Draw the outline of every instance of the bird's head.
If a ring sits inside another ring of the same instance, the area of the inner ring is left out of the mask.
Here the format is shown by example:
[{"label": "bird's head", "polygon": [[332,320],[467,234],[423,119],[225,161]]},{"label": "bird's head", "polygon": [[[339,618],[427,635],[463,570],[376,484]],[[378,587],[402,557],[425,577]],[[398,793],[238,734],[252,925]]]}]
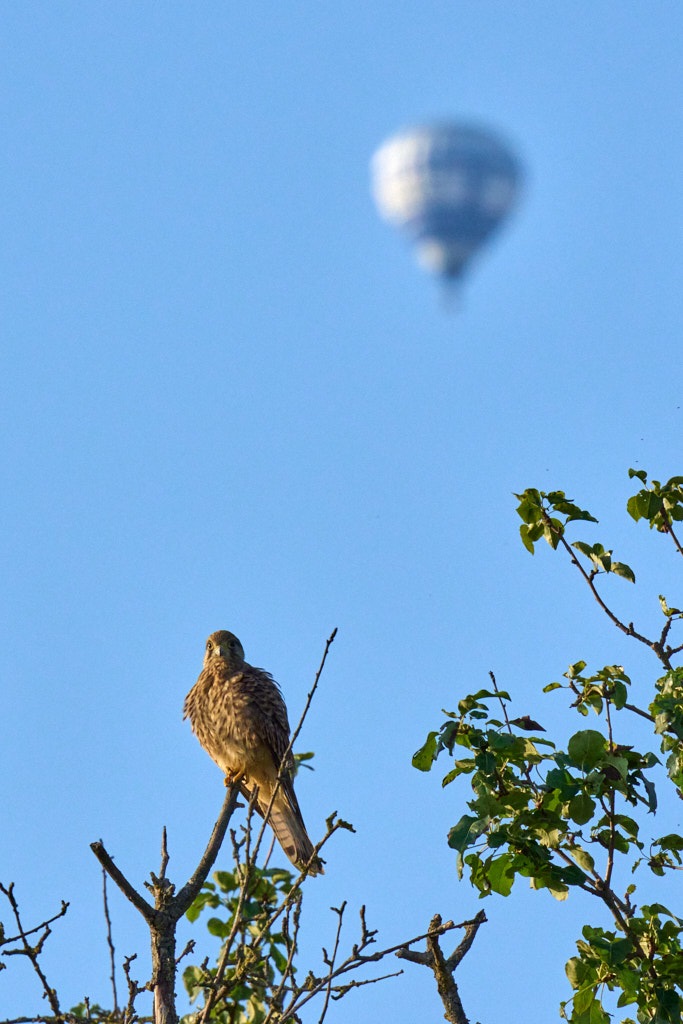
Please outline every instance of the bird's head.
[{"label": "bird's head", "polygon": [[227,663],[230,668],[240,668],[244,662],[244,651],[241,643],[235,635],[225,630],[220,630],[211,634],[206,642],[204,660],[204,668],[219,658]]}]

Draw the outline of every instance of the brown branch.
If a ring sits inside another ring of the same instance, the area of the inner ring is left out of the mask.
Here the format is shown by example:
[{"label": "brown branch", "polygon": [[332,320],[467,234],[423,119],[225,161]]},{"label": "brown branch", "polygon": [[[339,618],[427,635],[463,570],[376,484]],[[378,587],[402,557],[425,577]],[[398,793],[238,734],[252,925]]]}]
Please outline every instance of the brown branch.
[{"label": "brown branch", "polygon": [[185,914],[197,896],[208,875],[221,847],[228,824],[236,806],[239,793],[239,785],[234,784],[227,787],[227,793],[219,816],[215,825],[210,839],[199,865],[189,880],[175,898],[174,911],[177,915],[177,919]]},{"label": "brown branch", "polygon": [[193,952],[196,944],[194,939],[187,941],[186,946],[181,954],[176,959],[176,966],[180,963],[183,958]]},{"label": "brown branch", "polygon": [[671,516],[665,510],[662,502],[661,514],[665,532],[671,535],[673,541],[679,553],[683,556],[683,549],[675,533],[674,533]]},{"label": "brown branch", "polygon": [[683,556],[683,548],[676,535],[670,523],[668,532],[669,532],[672,538],[679,553]]},{"label": "brown branch", "polygon": [[464,922],[456,927],[465,927],[465,935],[453,954],[448,958],[447,963],[449,970],[454,971],[472,946],[474,939],[481,924],[487,921],[485,913],[482,909],[472,920]]},{"label": "brown branch", "polygon": [[130,964],[137,958],[137,954],[132,954],[124,959],[123,966],[124,976],[125,974],[128,990],[128,1002],[126,1007],[123,1012],[123,1020],[124,1024],[133,1024],[135,1022],[146,1018],[139,1018],[135,1013],[134,1006],[135,1000],[139,994],[145,990],[146,986],[140,986],[138,982],[130,977]]},{"label": "brown branch", "polygon": [[[468,1019],[465,1014],[464,1010],[453,975],[453,971],[449,967],[440,948],[437,934],[430,934],[427,938],[427,949],[432,957],[432,969],[436,980],[438,992],[441,998],[445,1011],[444,1017],[455,1024],[468,1024]],[[441,922],[440,915],[435,915],[432,922],[437,927]]]},{"label": "brown branch", "polygon": [[628,703],[624,703],[623,707],[632,712],[650,721],[650,722],[654,722],[654,718],[650,713],[646,712],[634,705]]},{"label": "brown branch", "polygon": [[154,910],[141,894],[137,892],[128,880],[116,866],[104,847],[101,839],[89,845],[100,863],[125,896],[138,910],[149,924],[155,917]]},{"label": "brown branch", "polygon": [[455,970],[471,947],[480,925],[487,920],[485,913],[482,909],[473,920],[464,922],[456,926],[449,922],[451,927],[465,927],[466,934],[452,955],[446,959],[439,945],[438,938],[444,929],[440,915],[435,915],[430,924],[430,930],[427,934],[427,951],[420,952],[402,948],[396,953],[397,957],[429,967],[434,972],[438,991],[445,1009],[445,1019],[454,1024],[469,1024],[463,1007],[453,975]]},{"label": "brown branch", "polygon": [[[241,879],[237,906],[233,916],[233,921],[230,932],[223,947],[220,959],[218,963],[215,975],[211,981],[210,989],[206,997],[205,1003],[200,1020],[200,1024],[206,1024],[214,1005],[222,993],[220,987],[224,977],[232,947],[239,926],[242,922],[242,910],[247,897],[247,892],[252,862],[250,855],[250,824],[258,793],[255,787],[250,796],[247,815],[246,852],[246,861]],[[235,833],[232,831],[233,853],[237,869],[240,869],[239,852],[240,844],[236,841]]]},{"label": "brown branch", "polygon": [[163,826],[162,833],[161,858],[160,879],[164,879],[169,859],[169,856],[167,846],[167,831],[165,826]]}]

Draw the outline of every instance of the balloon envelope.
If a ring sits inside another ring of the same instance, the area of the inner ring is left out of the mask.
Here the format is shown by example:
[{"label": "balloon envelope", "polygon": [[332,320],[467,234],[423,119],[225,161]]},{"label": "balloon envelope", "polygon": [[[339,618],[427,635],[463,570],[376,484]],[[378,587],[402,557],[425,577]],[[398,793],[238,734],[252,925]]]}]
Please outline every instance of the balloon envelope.
[{"label": "balloon envelope", "polygon": [[384,218],[400,227],[415,243],[419,261],[431,271],[449,278],[458,278],[473,255],[501,223],[515,201],[521,178],[519,166],[507,147],[492,132],[470,125],[443,123],[406,129],[386,141],[372,158],[373,193],[378,209]]}]

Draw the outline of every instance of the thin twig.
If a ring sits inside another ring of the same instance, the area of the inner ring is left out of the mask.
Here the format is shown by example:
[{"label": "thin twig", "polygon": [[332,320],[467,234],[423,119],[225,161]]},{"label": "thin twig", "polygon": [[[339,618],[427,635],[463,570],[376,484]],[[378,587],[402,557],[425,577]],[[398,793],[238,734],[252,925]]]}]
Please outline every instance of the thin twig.
[{"label": "thin twig", "polygon": [[[369,937],[366,943],[361,942],[360,946],[354,946],[350,955],[332,973],[332,981],[356,969],[360,966],[379,961],[390,954],[406,948],[426,938],[430,935],[434,936],[441,935],[457,926],[451,921],[433,927],[429,932],[419,935],[412,939],[394,945],[366,956],[363,951],[367,944],[374,942],[374,932],[365,932]],[[299,990],[282,1012],[282,1019],[286,1020],[298,1013],[304,1005],[326,988],[329,982],[329,974],[323,978],[317,979],[313,978],[311,986]]]},{"label": "thin twig", "polygon": [[331,996],[333,971],[338,951],[343,921],[343,917],[346,906],[346,901],[344,901],[340,908],[331,908],[338,916],[338,922],[333,949],[332,955],[329,960],[326,956],[324,961],[329,966],[330,970],[329,978],[322,1010],[318,1024],[323,1024],[328,1008]]},{"label": "thin twig", "polygon": [[628,636],[632,636],[652,650],[667,668],[671,668],[669,656],[662,648],[659,641],[652,641],[635,630],[632,622],[628,626],[618,618],[605,603],[598,591],[594,581],[597,571],[587,572],[566,540],[563,531],[554,527],[548,514],[544,509],[542,513],[544,523],[550,527],[558,538],[559,542],[567,552],[572,562],[576,566],[588,585],[596,601],[615,626]]},{"label": "thin twig", "polygon": [[626,709],[654,723],[654,716],[632,704],[626,703],[622,706]]},{"label": "thin twig", "polygon": [[[12,943],[43,929],[66,914],[69,906],[69,902],[62,901],[62,908],[57,914],[38,925],[30,929],[26,930],[20,935],[8,937],[3,937],[0,945],[4,945]],[[0,884],[0,891],[5,891]]]},{"label": "thin twig", "polygon": [[663,522],[665,526],[665,532],[670,534],[675,545],[680,554],[683,555],[683,548],[674,532],[671,517],[667,513],[663,507],[661,513]]},{"label": "thin twig", "polygon": [[103,899],[104,913],[107,929],[107,941],[109,949],[111,968],[111,979],[113,995],[113,1009],[115,1014],[118,1014],[118,1006],[116,982],[115,971],[115,950],[112,937],[112,928],[108,905],[107,892],[107,876],[105,868],[102,866]]},{"label": "thin twig", "polygon": [[493,671],[489,670],[489,675],[492,681],[492,685],[500,703],[502,708],[508,732],[512,735],[512,731],[508,717],[505,703],[499,692]]},{"label": "thin twig", "polygon": [[161,856],[161,865],[159,879],[165,879],[166,870],[169,860],[169,855],[167,845],[167,833],[166,826],[163,826],[162,833]]},{"label": "thin twig", "polygon": [[139,994],[145,990],[145,986],[140,986],[137,981],[131,978],[130,971],[130,964],[137,958],[137,954],[132,954],[124,959],[123,966],[124,976],[125,974],[128,990],[128,1002],[123,1014],[123,1018],[124,1024],[132,1024],[136,1021],[143,1019],[138,1017],[135,1012],[134,1007],[135,1000]]},{"label": "thin twig", "polygon": [[44,994],[55,1016],[60,1016],[60,1006],[56,990],[50,987],[45,975],[40,966],[38,958],[46,939],[51,933],[49,925],[45,924],[43,933],[35,947],[31,946],[27,938],[28,933],[24,931],[21,921],[18,905],[14,895],[14,882],[7,888],[0,882],[0,890],[7,898],[11,906],[22,943],[23,948],[14,952],[21,953],[27,956],[40,980],[44,990]]},{"label": "thin twig", "polygon": [[288,946],[288,957],[279,986],[270,1000],[271,1004],[263,1024],[269,1024],[275,1013],[281,1009],[281,1000],[288,978],[292,977],[292,966],[293,958],[297,949],[302,901],[302,894],[299,890],[293,905],[293,920],[294,930],[290,940],[288,922],[289,914],[292,909],[292,903],[288,907],[288,911],[283,923],[282,931]]}]

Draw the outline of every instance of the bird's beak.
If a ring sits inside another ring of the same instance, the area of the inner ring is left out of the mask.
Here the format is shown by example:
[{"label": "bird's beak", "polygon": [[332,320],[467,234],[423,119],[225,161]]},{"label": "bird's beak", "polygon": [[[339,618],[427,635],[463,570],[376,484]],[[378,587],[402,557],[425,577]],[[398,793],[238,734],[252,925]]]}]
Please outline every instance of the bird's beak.
[{"label": "bird's beak", "polygon": [[226,656],[226,651],[219,645],[214,648],[214,656],[225,658]]}]

